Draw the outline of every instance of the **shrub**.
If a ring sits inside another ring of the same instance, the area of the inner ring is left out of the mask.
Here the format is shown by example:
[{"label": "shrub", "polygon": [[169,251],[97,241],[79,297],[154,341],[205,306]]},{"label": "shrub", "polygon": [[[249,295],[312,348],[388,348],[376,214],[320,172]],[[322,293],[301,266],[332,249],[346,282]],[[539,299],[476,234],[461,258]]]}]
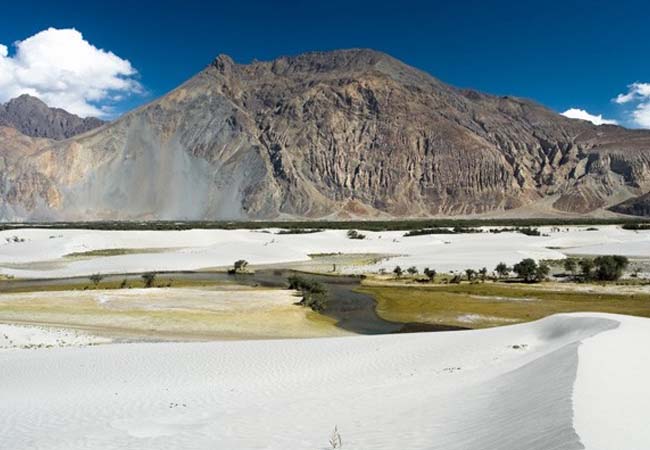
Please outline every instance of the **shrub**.
[{"label": "shrub", "polygon": [[465,271],[467,278],[468,281],[472,281],[475,278],[476,272],[474,269],[466,269]]},{"label": "shrub", "polygon": [[482,282],[486,282],[484,281],[486,280],[488,271],[486,267],[483,267],[483,268],[479,270],[479,275]]},{"label": "shrub", "polygon": [[565,272],[570,272],[574,277],[577,267],[577,262],[575,258],[568,258],[566,259],[565,259],[563,264]]},{"label": "shrub", "polygon": [[288,276],[289,289],[292,289],[300,291],[302,295],[302,300],[297,304],[308,307],[317,312],[323,311],[325,309],[327,301],[326,295],[327,291],[324,285],[313,279],[306,279],[297,275]]},{"label": "shrub", "polygon": [[502,278],[508,276],[509,272],[509,270],[507,266],[504,262],[500,262],[495,268],[495,271],[499,277],[500,278]]},{"label": "shrub", "polygon": [[90,281],[94,284],[95,288],[96,288],[101,281],[101,280],[105,277],[99,273],[95,273],[97,274],[94,274],[89,277]]},{"label": "shrub", "polygon": [[141,275],[142,280],[143,279],[145,289],[146,288],[151,288],[153,285],[156,278],[156,273],[152,272],[148,272]]},{"label": "shrub", "polygon": [[412,266],[408,268],[407,271],[410,275],[415,275],[419,273],[419,272],[416,266]]},{"label": "shrub", "polygon": [[399,265],[394,268],[393,272],[399,279],[402,276],[403,272],[402,268]]},{"label": "shrub", "polygon": [[432,269],[429,269],[428,267],[426,268],[425,268],[423,272],[429,279],[429,281],[433,282],[435,278],[437,273],[436,270]]},{"label": "shrub", "polygon": [[578,263],[580,267],[582,275],[585,279],[591,279],[592,277],[592,272],[594,268],[594,262],[592,259],[588,258],[583,258]]},{"label": "shrub", "polygon": [[355,230],[348,230],[347,235],[348,239],[362,240],[366,238],[366,235],[362,234]]}]

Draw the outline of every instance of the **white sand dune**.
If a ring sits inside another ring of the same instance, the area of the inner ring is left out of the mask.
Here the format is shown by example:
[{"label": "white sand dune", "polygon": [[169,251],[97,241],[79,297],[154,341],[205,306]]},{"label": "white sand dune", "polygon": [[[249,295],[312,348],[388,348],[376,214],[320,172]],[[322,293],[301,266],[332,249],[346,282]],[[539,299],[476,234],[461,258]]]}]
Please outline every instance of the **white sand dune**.
[{"label": "white sand dune", "polygon": [[[597,231],[586,231],[586,227],[572,227],[567,231],[556,232],[546,226],[540,229],[549,236],[534,237],[518,233],[435,235],[403,237],[403,232],[366,232],[366,240],[349,240],[344,230],[331,230],[310,234],[278,235],[257,230],[123,231],[103,231],[35,229],[7,230],[0,233],[0,274],[25,278],[88,275],[95,272],[110,273],[187,270],[228,266],[238,259],[246,259],[252,264],[274,264],[309,260],[309,254],[340,252],[347,253],[396,255],[395,257],[370,266],[338,266],[339,271],[348,272],[375,271],[383,268],[391,270],[397,264],[406,267],[414,265],[421,270],[427,266],[440,271],[463,270],[468,267],[493,269],[498,262],[513,264],[526,257],[552,259],[564,258],[565,253],[602,254],[621,254],[629,256],[650,256],[650,231],[636,232],[622,229],[616,226],[599,226]],[[66,254],[113,248],[160,249],[160,253],[129,254],[116,256],[75,259],[63,258]],[[14,236],[25,241],[13,242]]]},{"label": "white sand dune", "polygon": [[647,384],[650,377],[650,319],[600,314],[557,315],[536,322],[478,331],[280,341],[252,341],[207,343],[111,344],[94,347],[0,352],[0,449],[107,449],[256,449],[309,450],[329,448],[327,440],[335,424],[339,428],[345,449],[368,450],[387,449],[548,450],[552,449],[637,450],[650,448],[650,430],[646,424],[650,393]]}]

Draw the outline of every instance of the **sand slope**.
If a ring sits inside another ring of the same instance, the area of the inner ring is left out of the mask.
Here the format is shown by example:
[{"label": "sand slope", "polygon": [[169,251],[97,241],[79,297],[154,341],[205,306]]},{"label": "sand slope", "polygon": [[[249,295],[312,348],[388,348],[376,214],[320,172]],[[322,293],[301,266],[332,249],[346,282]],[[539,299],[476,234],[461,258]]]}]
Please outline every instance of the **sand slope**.
[{"label": "sand slope", "polygon": [[387,449],[494,450],[606,449],[631,450],[650,448],[650,432],[644,423],[645,409],[650,402],[650,354],[646,349],[650,336],[650,319],[600,314],[557,315],[536,322],[478,331],[280,341],[254,341],[172,344],[111,344],[94,347],[0,352],[0,448],[19,449],[255,449],[302,450],[325,449],[330,432],[337,424],[346,449],[369,450]]}]

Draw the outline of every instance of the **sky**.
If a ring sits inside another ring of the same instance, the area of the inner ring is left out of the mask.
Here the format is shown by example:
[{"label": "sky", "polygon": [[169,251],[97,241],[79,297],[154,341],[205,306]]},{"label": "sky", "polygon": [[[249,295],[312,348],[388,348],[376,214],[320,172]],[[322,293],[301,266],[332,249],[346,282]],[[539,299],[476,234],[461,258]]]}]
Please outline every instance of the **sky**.
[{"label": "sky", "polygon": [[86,2],[21,0],[0,5],[0,103],[24,92],[36,95],[52,106],[62,107],[78,114],[112,118],[166,93],[208,65],[219,54],[224,53],[241,63],[316,50],[365,47],[383,51],[450,84],[500,95],[513,95],[533,99],[561,113],[599,123],[616,123],[629,127],[650,129],[650,2],[646,1],[440,1],[247,1],[216,2],[184,0]]}]

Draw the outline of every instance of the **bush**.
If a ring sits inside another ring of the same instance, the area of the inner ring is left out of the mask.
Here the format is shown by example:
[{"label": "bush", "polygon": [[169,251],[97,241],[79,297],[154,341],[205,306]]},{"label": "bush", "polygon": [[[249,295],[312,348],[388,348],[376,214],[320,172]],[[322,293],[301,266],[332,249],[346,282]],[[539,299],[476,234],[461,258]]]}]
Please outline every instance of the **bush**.
[{"label": "bush", "polygon": [[156,273],[152,272],[142,274],[141,278],[143,279],[145,288],[151,288],[153,285],[156,278]]},{"label": "bush", "polygon": [[94,274],[89,277],[90,280],[94,285],[96,288],[98,285],[104,277],[104,276],[99,273],[95,273],[97,274]]},{"label": "bush", "polygon": [[288,276],[289,289],[297,290],[301,292],[303,299],[297,304],[308,307],[317,312],[323,311],[325,309],[327,301],[326,295],[327,291],[324,285],[313,279],[306,279],[297,275]]},{"label": "bush", "polygon": [[402,276],[403,272],[402,268],[399,265],[394,268],[393,272],[399,279]]},{"label": "bush", "polygon": [[362,240],[366,238],[366,235],[362,234],[355,230],[348,230],[347,235],[348,239]]},{"label": "bush", "polygon": [[426,268],[425,268],[423,272],[429,279],[429,281],[433,282],[435,278],[437,273],[436,270],[432,269],[429,269],[428,267]]},{"label": "bush", "polygon": [[416,266],[412,266],[408,268],[407,271],[410,275],[415,275],[419,273],[419,272]]}]

